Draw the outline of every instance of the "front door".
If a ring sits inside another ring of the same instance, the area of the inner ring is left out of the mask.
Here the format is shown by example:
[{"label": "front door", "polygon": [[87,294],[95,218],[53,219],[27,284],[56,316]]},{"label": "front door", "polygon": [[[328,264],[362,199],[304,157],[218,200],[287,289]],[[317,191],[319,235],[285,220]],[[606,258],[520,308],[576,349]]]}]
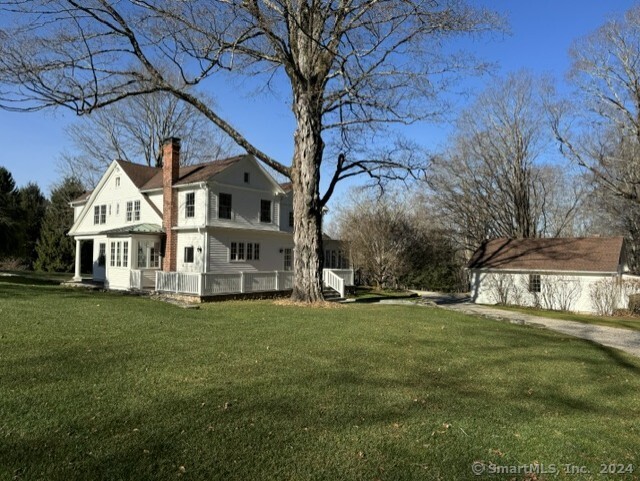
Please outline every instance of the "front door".
[{"label": "front door", "polygon": [[106,250],[106,242],[100,242],[96,251],[96,258],[94,259],[93,270],[93,280],[98,281],[105,281]]}]

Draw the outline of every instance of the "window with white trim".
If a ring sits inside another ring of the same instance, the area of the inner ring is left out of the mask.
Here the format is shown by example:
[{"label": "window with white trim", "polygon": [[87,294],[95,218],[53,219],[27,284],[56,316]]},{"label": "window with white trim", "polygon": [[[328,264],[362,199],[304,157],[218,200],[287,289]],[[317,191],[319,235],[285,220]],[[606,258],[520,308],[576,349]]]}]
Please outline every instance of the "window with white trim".
[{"label": "window with white trim", "polygon": [[137,200],[134,203],[134,219],[135,221],[139,221],[140,219],[140,202],[141,201]]},{"label": "window with white trim", "polygon": [[121,242],[117,242],[116,245],[116,267],[120,267],[122,266],[121,251]]},{"label": "window with white trim", "polygon": [[128,201],[126,204],[126,220],[127,222],[131,222],[133,218],[133,203],[132,201]]},{"label": "window with white trim", "polygon": [[540,293],[541,291],[541,278],[540,274],[530,274],[529,277],[529,292],[534,293]]},{"label": "window with white trim", "polygon": [[116,249],[115,242],[111,242],[110,245],[110,266],[114,267],[115,266],[116,254]]},{"label": "window with white trim", "polygon": [[260,222],[267,223],[271,223],[272,219],[271,207],[272,203],[270,200],[261,200],[260,207]]},{"label": "window with white trim", "polygon": [[123,242],[123,256],[122,263],[123,267],[128,267],[128,242]]},{"label": "window with white trim", "polygon": [[194,247],[192,246],[186,246],[184,250],[184,263],[193,263],[194,261]]},{"label": "window with white trim", "polygon": [[293,255],[293,250],[290,248],[285,248],[284,251],[284,271],[291,271],[292,269]]},{"label": "window with white trim", "polygon": [[107,206],[105,205],[97,205],[95,206],[94,207],[94,224],[105,224],[106,222]]},{"label": "window with white trim", "polygon": [[253,243],[237,242],[230,242],[229,257],[229,261],[260,260],[260,243]]},{"label": "window with white trim", "polygon": [[232,198],[231,194],[220,193],[218,198],[219,202],[218,211],[218,218],[223,219],[231,219],[232,209]]},{"label": "window with white trim", "polygon": [[191,218],[195,217],[195,193],[191,192],[186,194],[185,205],[185,217],[187,218]]}]

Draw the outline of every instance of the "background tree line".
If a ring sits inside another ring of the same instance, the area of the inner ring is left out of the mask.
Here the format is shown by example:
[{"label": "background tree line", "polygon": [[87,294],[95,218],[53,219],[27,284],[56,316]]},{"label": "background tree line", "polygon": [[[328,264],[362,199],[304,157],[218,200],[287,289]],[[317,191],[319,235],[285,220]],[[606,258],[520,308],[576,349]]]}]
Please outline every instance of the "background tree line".
[{"label": "background tree line", "polygon": [[[558,95],[549,79],[536,78],[526,71],[515,72],[497,79],[460,113],[455,122],[453,132],[443,149],[430,155],[430,164],[425,178],[410,186],[415,192],[399,203],[395,192],[366,202],[358,201],[342,209],[336,221],[345,239],[352,239],[354,264],[376,285],[392,286],[397,285],[437,289],[450,284],[465,288],[463,266],[473,251],[486,239],[501,237],[516,238],[539,237],[608,236],[623,235],[627,241],[630,269],[640,273],[640,7],[634,7],[621,18],[611,19],[590,35],[577,41],[571,51],[570,94]],[[382,248],[390,261],[385,270],[375,261],[383,255],[373,251],[368,260],[359,252]],[[445,282],[437,275],[446,272],[446,279],[459,282]]]},{"label": "background tree line", "polygon": [[[428,164],[427,170],[413,170],[425,176],[410,183],[411,193],[400,199],[368,194],[354,195],[336,216],[336,232],[351,244],[352,259],[367,281],[380,286],[408,285],[441,288],[464,285],[463,266],[470,253],[485,239],[497,237],[624,235],[629,241],[632,270],[640,270],[640,61],[640,7],[632,8],[623,18],[611,19],[591,35],[577,41],[571,52],[572,65],[569,77],[573,92],[561,96],[555,93],[551,82],[521,70],[496,79],[456,117],[452,134],[443,149],[425,154],[406,141],[400,151],[411,162],[402,162],[403,169]],[[69,130],[78,154],[64,156],[61,165],[63,173],[81,177],[90,187],[111,158],[122,158],[154,165],[157,161],[157,146],[164,135],[177,133],[188,139],[189,131],[195,134],[186,162],[207,160],[229,153],[231,147],[202,116],[210,112],[192,104],[185,109],[174,94],[137,95],[117,104],[119,110],[97,110]],[[23,256],[31,264],[46,268],[57,263],[37,264],[37,242],[34,227],[42,210],[27,204],[40,204],[39,189],[27,186],[21,195],[9,181],[4,181],[1,217],[2,255]],[[382,184],[399,176],[392,170],[399,165],[391,161],[380,164],[372,178]],[[340,149],[331,152],[338,160],[335,181],[360,172],[357,164],[342,163]],[[187,91],[183,94],[192,99],[201,93]],[[358,150],[359,143],[351,141],[352,149]]]},{"label": "background tree line", "polygon": [[73,210],[69,207],[69,202],[80,196],[84,191],[82,184],[76,179],[68,177],[52,189],[50,200],[45,197],[38,185],[29,182],[25,187],[17,188],[12,175],[5,167],[0,166],[0,268],[10,270],[25,268],[50,271],[69,272],[73,268],[75,256],[73,242],[66,234],[73,223]]}]

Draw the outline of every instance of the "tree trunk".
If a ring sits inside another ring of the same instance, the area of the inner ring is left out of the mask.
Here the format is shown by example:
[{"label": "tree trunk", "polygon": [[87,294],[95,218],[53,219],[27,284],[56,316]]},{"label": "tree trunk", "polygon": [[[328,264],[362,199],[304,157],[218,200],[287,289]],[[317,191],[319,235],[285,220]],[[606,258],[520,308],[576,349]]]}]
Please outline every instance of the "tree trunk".
[{"label": "tree trunk", "polygon": [[291,176],[293,189],[294,231],[294,271],[295,279],[292,300],[312,303],[323,301],[322,286],[323,251],[322,244],[322,212],[319,188],[320,168],[324,146],[321,135],[321,100],[306,93],[298,93],[295,97],[293,108],[297,121],[297,127],[294,138],[294,155]]}]

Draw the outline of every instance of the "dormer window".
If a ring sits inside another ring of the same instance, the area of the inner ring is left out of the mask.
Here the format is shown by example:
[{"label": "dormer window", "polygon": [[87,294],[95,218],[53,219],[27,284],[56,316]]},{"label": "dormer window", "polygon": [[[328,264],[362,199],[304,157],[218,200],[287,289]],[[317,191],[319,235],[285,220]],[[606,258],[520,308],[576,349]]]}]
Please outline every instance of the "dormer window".
[{"label": "dormer window", "polygon": [[244,172],[244,182],[245,184],[249,184],[250,182],[250,173],[248,172]]}]

